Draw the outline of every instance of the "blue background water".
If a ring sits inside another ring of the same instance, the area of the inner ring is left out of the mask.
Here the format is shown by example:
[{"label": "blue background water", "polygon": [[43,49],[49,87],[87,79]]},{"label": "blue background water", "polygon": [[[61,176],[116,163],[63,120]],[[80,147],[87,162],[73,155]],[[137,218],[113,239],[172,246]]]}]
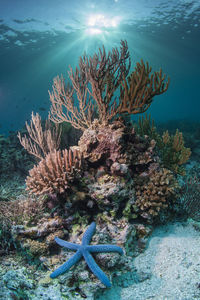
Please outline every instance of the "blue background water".
[{"label": "blue background water", "polygon": [[[156,98],[149,111],[156,121],[166,121],[177,119],[199,120],[200,106],[200,0],[191,1],[175,0],[170,1],[160,0],[107,0],[103,1],[67,0],[37,0],[33,1],[27,0],[0,0],[0,134],[6,134],[12,130],[17,130],[24,126],[25,121],[30,119],[32,111],[40,113],[43,117],[47,117],[50,103],[47,89],[51,89],[53,78],[58,74],[63,73],[66,78],[68,65],[74,67],[78,62],[79,56],[85,52],[91,55],[104,43],[107,50],[120,45],[120,39],[127,39],[132,59],[132,69],[137,61],[141,59],[148,61],[155,71],[161,68],[171,79],[170,87],[166,93]],[[92,27],[88,25],[91,15],[102,15],[94,28],[98,30],[102,30],[102,34],[89,34],[87,30]],[[116,28],[106,23],[101,21],[107,19],[117,22]]]}]

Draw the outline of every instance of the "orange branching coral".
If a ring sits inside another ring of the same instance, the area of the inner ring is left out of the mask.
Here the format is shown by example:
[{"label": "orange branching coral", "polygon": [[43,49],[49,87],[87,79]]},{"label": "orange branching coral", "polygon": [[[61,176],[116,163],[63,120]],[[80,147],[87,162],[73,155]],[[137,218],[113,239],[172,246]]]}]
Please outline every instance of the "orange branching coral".
[{"label": "orange branching coral", "polygon": [[169,78],[166,84],[165,81],[166,75],[162,75],[162,69],[158,72],[154,72],[154,74],[151,74],[152,69],[147,62],[145,66],[143,60],[141,60],[141,63],[137,62],[135,70],[128,78],[128,83],[124,75],[122,85],[120,92],[120,103],[118,107],[117,112],[120,114],[124,113],[129,114],[136,114],[145,112],[151,104],[154,96],[159,95],[165,92],[168,88],[169,84]]},{"label": "orange branching coral", "polygon": [[[148,63],[141,62],[136,64],[135,72],[134,70],[127,79],[131,65],[127,42],[122,40],[120,51],[115,47],[107,55],[103,46],[103,50],[99,49],[99,53],[89,58],[85,55],[80,59],[79,66],[73,73],[72,67],[68,73],[71,83],[65,85],[63,77],[57,76],[54,80],[53,87],[53,91],[49,92],[50,100],[52,104],[50,112],[50,118],[53,122],[58,123],[65,121],[71,123],[73,127],[80,129],[83,131],[91,126],[93,119],[98,116],[100,124],[111,121],[115,118],[125,114],[135,114],[145,112],[151,104],[154,96],[164,93],[168,88],[169,80],[165,83],[166,76],[162,74],[162,70],[151,74],[151,68]],[[114,96],[119,87],[120,89],[120,95],[119,100]],[[78,107],[76,104],[78,99]]]},{"label": "orange branching coral", "polygon": [[177,185],[172,172],[167,169],[163,168],[161,170],[153,172],[148,179],[146,183],[144,177],[142,180],[144,184],[139,184],[139,179],[137,180],[138,182],[135,187],[136,193],[136,205],[141,211],[143,216],[154,216],[158,215],[159,211],[164,208],[168,207],[168,200],[170,196],[174,193]]},{"label": "orange branching coral", "polygon": [[29,175],[26,180],[27,190],[31,193],[38,195],[52,193],[62,193],[66,191],[70,186],[70,182],[72,182],[74,178],[78,175],[81,167],[82,161],[82,157],[81,153],[75,150],[74,151],[70,150],[63,150],[61,151],[55,151],[50,153],[35,166],[29,171]]}]

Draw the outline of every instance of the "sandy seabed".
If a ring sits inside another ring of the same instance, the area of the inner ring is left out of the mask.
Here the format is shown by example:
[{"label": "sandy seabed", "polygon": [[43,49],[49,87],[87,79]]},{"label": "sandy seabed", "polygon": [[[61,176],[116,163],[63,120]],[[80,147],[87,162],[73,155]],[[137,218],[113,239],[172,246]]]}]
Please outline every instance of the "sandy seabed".
[{"label": "sandy seabed", "polygon": [[103,300],[151,300],[187,300],[200,299],[200,223],[198,228],[196,227],[194,222],[190,221],[183,223],[176,222],[176,223],[158,227],[153,233],[149,241],[147,249],[134,260],[134,264],[137,270],[137,273],[144,274],[145,280],[131,285],[125,288],[119,288],[112,289],[100,299]]}]

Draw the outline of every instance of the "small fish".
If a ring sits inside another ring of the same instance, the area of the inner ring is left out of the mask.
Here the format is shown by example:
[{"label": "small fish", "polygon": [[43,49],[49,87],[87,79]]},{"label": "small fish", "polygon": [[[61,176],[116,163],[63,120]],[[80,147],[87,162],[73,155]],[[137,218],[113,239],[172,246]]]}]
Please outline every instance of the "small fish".
[{"label": "small fish", "polygon": [[47,110],[43,107],[40,107],[39,110],[41,111],[45,111]]}]

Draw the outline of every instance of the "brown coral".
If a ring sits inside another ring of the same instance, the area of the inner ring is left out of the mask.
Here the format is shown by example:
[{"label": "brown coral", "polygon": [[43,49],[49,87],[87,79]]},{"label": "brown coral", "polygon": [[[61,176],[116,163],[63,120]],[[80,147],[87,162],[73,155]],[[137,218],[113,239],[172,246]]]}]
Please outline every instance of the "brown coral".
[{"label": "brown coral", "polygon": [[40,220],[37,220],[37,225],[29,224],[28,227],[25,221],[22,225],[12,225],[12,236],[15,242],[20,242],[20,246],[25,249],[28,249],[32,254],[36,255],[40,255],[47,254],[52,246],[56,244],[54,240],[55,236],[59,236],[63,239],[67,231],[63,229],[64,220],[60,216],[50,217],[47,213],[47,216],[41,217]]},{"label": "brown coral", "polygon": [[168,131],[163,132],[162,137],[158,132],[155,126],[154,127],[154,123],[149,114],[149,118],[147,116],[139,118],[138,124],[136,128],[137,133],[142,136],[148,135],[150,139],[154,139],[156,143],[156,147],[159,152],[159,155],[164,167],[165,167],[177,174],[185,175],[185,170],[183,165],[187,162],[190,157],[191,153],[191,149],[185,147],[184,142],[183,134],[177,129],[175,135],[170,135]]},{"label": "brown coral", "polygon": [[89,162],[89,165],[93,164],[97,169],[100,165],[103,172],[108,171],[112,173],[112,174],[123,175],[128,172],[128,167],[133,167],[138,169],[143,168],[143,166],[156,161],[154,148],[155,146],[155,140],[150,140],[147,136],[141,137],[137,135],[134,129],[126,127],[122,121],[115,121],[111,124],[103,125],[99,126],[98,120],[94,120],[90,128],[86,129],[83,134],[79,141],[78,146],[72,147],[82,152],[84,158]]},{"label": "brown coral", "polygon": [[141,179],[140,177],[136,179],[137,183],[135,187],[137,199],[135,205],[140,209],[142,217],[149,217],[158,215],[159,211],[163,209],[168,207],[168,202],[169,198],[175,191],[176,186],[176,182],[172,173],[172,172],[167,169],[163,168],[159,170],[154,170],[147,178],[143,177],[142,180],[142,185],[140,181]]},{"label": "brown coral", "polygon": [[160,144],[162,159],[165,166],[174,172],[181,175],[185,175],[185,170],[182,165],[186,163],[190,157],[191,153],[191,149],[184,146],[184,141],[182,132],[180,132],[177,128],[175,135],[169,135],[169,134],[168,130],[163,133],[162,140]]},{"label": "brown coral", "polygon": [[19,197],[17,200],[13,201],[0,201],[0,219],[5,219],[10,224],[18,224],[30,223],[33,219],[35,222],[43,215],[44,211],[44,208],[43,199],[39,198],[37,200],[33,198],[29,197]]},{"label": "brown coral", "polygon": [[70,186],[70,182],[72,182],[75,177],[79,174],[82,163],[82,158],[81,153],[75,150],[73,152],[70,148],[69,152],[67,149],[60,151],[55,151],[50,153],[36,165],[29,171],[29,175],[26,180],[27,190],[31,193],[38,195],[52,193],[58,193],[60,194],[66,191]]},{"label": "brown coral", "polygon": [[[127,41],[121,41],[121,47],[119,52],[116,47],[106,54],[105,48],[99,49],[99,53],[95,53],[93,57],[88,57],[85,55],[79,59],[79,67],[73,72],[72,67],[68,73],[70,81],[66,86],[63,76],[54,78],[53,91],[49,93],[52,105],[50,111],[50,118],[54,123],[69,122],[74,127],[83,131],[91,126],[93,120],[96,114],[100,123],[106,123],[121,116],[145,112],[152,103],[154,96],[162,94],[169,88],[169,79],[165,83],[166,75],[163,75],[162,71],[151,73],[152,69],[149,64],[142,61],[137,63],[134,71],[128,76],[131,64],[128,49]],[[118,100],[114,95],[119,88],[120,90],[120,96]],[[74,105],[78,101],[78,105]]]},{"label": "brown coral", "polygon": [[100,126],[98,120],[95,119],[90,128],[86,129],[83,134],[78,143],[79,147],[74,147],[75,149],[77,148],[83,153],[83,157],[88,159],[92,163],[101,161],[110,160],[113,162],[120,158],[120,152],[122,143],[120,141],[124,134],[125,126],[121,122],[115,121],[111,124],[106,125],[106,124]]},{"label": "brown coral", "polygon": [[48,245],[46,245],[46,243],[34,240],[28,239],[27,239],[23,246],[27,251],[28,249],[30,253],[35,256],[40,256],[45,254],[48,253]]},{"label": "brown coral", "polygon": [[120,91],[120,102],[118,107],[117,112],[121,114],[125,113],[132,114],[136,114],[145,112],[150,106],[153,100],[153,96],[159,95],[167,91],[169,84],[169,78],[165,84],[166,75],[162,75],[162,69],[158,72],[151,73],[152,69],[147,62],[146,65],[141,59],[141,62],[137,62],[135,69],[126,80],[125,75],[121,84],[122,84]]}]

